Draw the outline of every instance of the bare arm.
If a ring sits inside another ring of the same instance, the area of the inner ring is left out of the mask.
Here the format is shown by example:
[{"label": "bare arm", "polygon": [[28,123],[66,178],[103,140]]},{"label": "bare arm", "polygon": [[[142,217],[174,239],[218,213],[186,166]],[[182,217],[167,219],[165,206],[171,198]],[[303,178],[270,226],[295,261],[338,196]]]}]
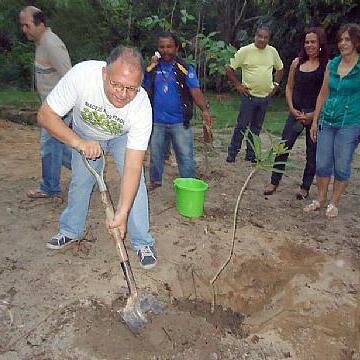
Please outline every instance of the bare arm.
[{"label": "bare arm", "polygon": [[276,70],[274,77],[274,86],[272,90],[269,94],[269,96],[273,96],[275,94],[279,87],[279,85],[282,79],[283,75],[283,69],[279,69],[281,70]]},{"label": "bare arm", "polygon": [[329,71],[327,66],[324,76],[324,78],[323,83],[318,96],[317,98],[315,110],[313,114],[313,120],[312,125],[310,131],[310,135],[313,141],[315,142],[317,137],[318,119],[322,108],[327,96],[328,96],[329,90],[328,86],[329,76]]},{"label": "bare arm", "polygon": [[101,147],[97,141],[88,141],[81,138],[73,131],[66,125],[59,115],[54,112],[49,105],[45,102],[41,106],[38,113],[37,117],[38,123],[41,127],[45,128],[50,134],[60,141],[81,152],[88,158],[95,159],[101,154]]},{"label": "bare arm", "polygon": [[200,109],[202,113],[203,122],[209,125],[211,125],[213,119],[209,111],[209,105],[202,92],[199,88],[194,88],[189,90],[195,103]]},{"label": "bare arm", "polygon": [[300,116],[301,116],[301,112],[299,109],[295,109],[293,105],[292,96],[293,98],[294,79],[296,67],[298,66],[299,60],[297,57],[296,59],[294,59],[290,67],[288,78],[285,91],[286,99],[289,109],[290,113],[296,118]]},{"label": "bare arm", "polygon": [[125,236],[127,227],[127,218],[138,190],[142,169],[145,152],[146,151],[130,149],[126,149],[124,167],[123,177],[122,177],[118,204],[113,222],[109,223],[109,227],[112,228],[118,227],[120,231],[122,238]]},{"label": "bare arm", "polygon": [[149,65],[146,67],[146,71],[149,72],[156,66],[157,66],[159,62],[159,58],[155,55],[151,57]]},{"label": "bare arm", "polygon": [[235,87],[237,91],[241,94],[245,96],[250,96],[250,94],[249,90],[252,90],[240,82],[236,75],[235,70],[229,66],[226,69],[226,74],[229,80]]},{"label": "bare arm", "polygon": [[279,70],[277,70],[275,71],[274,80],[275,82],[280,83],[282,79],[283,75],[283,68]]}]

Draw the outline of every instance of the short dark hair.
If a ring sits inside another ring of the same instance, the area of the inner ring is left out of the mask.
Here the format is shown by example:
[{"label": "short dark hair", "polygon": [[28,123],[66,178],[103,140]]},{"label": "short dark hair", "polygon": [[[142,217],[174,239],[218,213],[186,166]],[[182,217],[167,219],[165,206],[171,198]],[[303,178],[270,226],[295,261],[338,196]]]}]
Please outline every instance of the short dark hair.
[{"label": "short dark hair", "polygon": [[163,32],[159,32],[156,37],[156,41],[158,42],[160,38],[169,38],[173,39],[174,42],[176,47],[181,47],[181,44],[178,38],[173,32],[167,31],[161,31]]},{"label": "short dark hair", "polygon": [[144,63],[143,58],[140,52],[134,47],[129,47],[121,45],[118,46],[112,50],[106,61],[107,65],[108,66],[109,66],[113,63],[120,58],[122,58],[128,62],[138,66],[143,75],[144,71]]},{"label": "short dark hair", "polygon": [[270,37],[272,33],[272,32],[270,27],[268,25],[262,24],[258,26],[256,30],[256,34],[258,34],[258,32],[263,30],[268,32]]},{"label": "short dark hair", "polygon": [[43,23],[45,27],[46,25],[46,17],[44,13],[40,10],[33,13],[33,23],[37,26]]},{"label": "short dark hair", "polygon": [[326,34],[324,29],[320,27],[312,27],[305,31],[305,32],[301,50],[300,51],[298,56],[299,58],[299,63],[302,64],[308,60],[309,58],[305,50],[304,43],[306,35],[313,33],[317,36],[319,44],[319,61],[320,65],[325,66],[326,66],[327,62],[328,62],[329,56],[327,45],[327,41]]},{"label": "short dark hair", "polygon": [[359,25],[355,23],[349,23],[341,26],[337,33],[336,39],[338,44],[340,42],[341,38],[342,35],[347,31],[349,34],[352,43],[358,52],[359,52],[360,48],[360,25]]}]

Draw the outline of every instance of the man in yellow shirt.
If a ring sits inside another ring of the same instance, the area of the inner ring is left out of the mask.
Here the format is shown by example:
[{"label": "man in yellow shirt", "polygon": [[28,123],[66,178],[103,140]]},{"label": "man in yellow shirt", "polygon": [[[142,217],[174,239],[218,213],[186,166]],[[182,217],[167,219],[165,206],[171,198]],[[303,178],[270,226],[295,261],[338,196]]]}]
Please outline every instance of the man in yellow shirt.
[{"label": "man in yellow shirt", "polygon": [[[278,88],[283,74],[283,64],[276,49],[268,44],[270,38],[271,32],[268,27],[262,26],[257,29],[255,36],[255,42],[240,48],[230,60],[230,65],[226,70],[227,76],[241,95],[242,101],[240,110],[228,150],[227,162],[235,162],[235,159],[240,149],[244,134],[248,127],[254,134],[259,135],[263,124],[265,115],[270,99]],[[255,162],[255,155],[253,150],[249,144],[247,144],[245,160]],[[241,68],[242,79],[240,82],[235,73],[236,68]],[[248,137],[251,141],[251,135],[249,132]],[[275,74],[273,79],[273,72],[275,68]]]}]

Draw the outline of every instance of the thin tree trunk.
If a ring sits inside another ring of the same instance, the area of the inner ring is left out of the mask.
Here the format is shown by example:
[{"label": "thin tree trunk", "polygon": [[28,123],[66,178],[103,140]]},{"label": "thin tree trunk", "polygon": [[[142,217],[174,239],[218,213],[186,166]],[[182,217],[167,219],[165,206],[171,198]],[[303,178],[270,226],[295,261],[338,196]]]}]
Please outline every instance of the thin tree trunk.
[{"label": "thin tree trunk", "polygon": [[130,2],[129,5],[130,6],[128,19],[127,22],[128,27],[127,32],[127,39],[129,43],[130,41],[131,30],[132,24],[132,2]]},{"label": "thin tree trunk", "polygon": [[174,3],[171,14],[170,24],[171,26],[171,30],[173,27],[173,18],[177,3],[177,0],[175,0]]},{"label": "thin tree trunk", "polygon": [[206,53],[204,54],[203,71],[203,92],[206,92],[206,80],[207,80],[206,76],[207,64]]},{"label": "thin tree trunk", "polygon": [[197,30],[195,40],[195,49],[194,58],[197,69],[199,65],[197,61],[198,61],[198,50],[199,52],[198,45],[198,35],[200,34],[201,26],[201,8],[199,11],[197,26]]}]

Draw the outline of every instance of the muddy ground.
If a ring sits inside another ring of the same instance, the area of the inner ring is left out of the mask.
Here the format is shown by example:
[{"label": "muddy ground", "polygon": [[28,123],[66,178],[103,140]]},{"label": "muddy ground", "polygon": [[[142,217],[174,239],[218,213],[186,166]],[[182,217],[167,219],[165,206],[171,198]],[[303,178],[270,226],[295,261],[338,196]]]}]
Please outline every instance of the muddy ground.
[{"label": "muddy ground", "polygon": [[[272,197],[263,197],[262,191],[269,178],[269,173],[259,173],[250,183],[239,210],[234,254],[229,264],[216,282],[216,313],[211,313],[209,304],[212,300],[209,282],[230,252],[234,206],[239,191],[251,168],[240,156],[235,164],[227,164],[224,160],[229,133],[215,133],[215,148],[206,161],[201,144],[197,145],[198,173],[209,183],[204,216],[197,219],[189,219],[178,215],[175,209],[172,181],[177,175],[177,168],[167,164],[163,187],[149,194],[152,233],[156,237],[159,260],[157,267],[149,271],[140,269],[134,252],[129,247],[129,255],[140,292],[155,294],[165,307],[162,315],[148,314],[149,323],[137,337],[121,321],[117,312],[127,291],[115,248],[104,227],[104,216],[97,190],[93,193],[85,240],[60,251],[48,250],[45,245],[49,237],[57,231],[58,216],[65,204],[54,199],[32,200],[26,198],[25,192],[38,184],[40,174],[38,128],[16,124],[1,119],[0,124],[0,334],[0,359],[215,359],[311,359],[342,360],[360,359],[360,230],[359,215],[360,160],[357,153],[354,163],[353,179],[344,196],[336,219],[328,220],[323,211],[307,215],[301,210],[305,202],[294,199],[301,175],[304,158],[304,140],[300,139],[291,157],[300,167],[288,171],[281,186]],[[110,159],[106,178],[114,198],[118,195],[119,182]],[[63,187],[66,195],[70,173],[63,170]],[[310,193],[312,198],[316,196],[315,186]]]}]

